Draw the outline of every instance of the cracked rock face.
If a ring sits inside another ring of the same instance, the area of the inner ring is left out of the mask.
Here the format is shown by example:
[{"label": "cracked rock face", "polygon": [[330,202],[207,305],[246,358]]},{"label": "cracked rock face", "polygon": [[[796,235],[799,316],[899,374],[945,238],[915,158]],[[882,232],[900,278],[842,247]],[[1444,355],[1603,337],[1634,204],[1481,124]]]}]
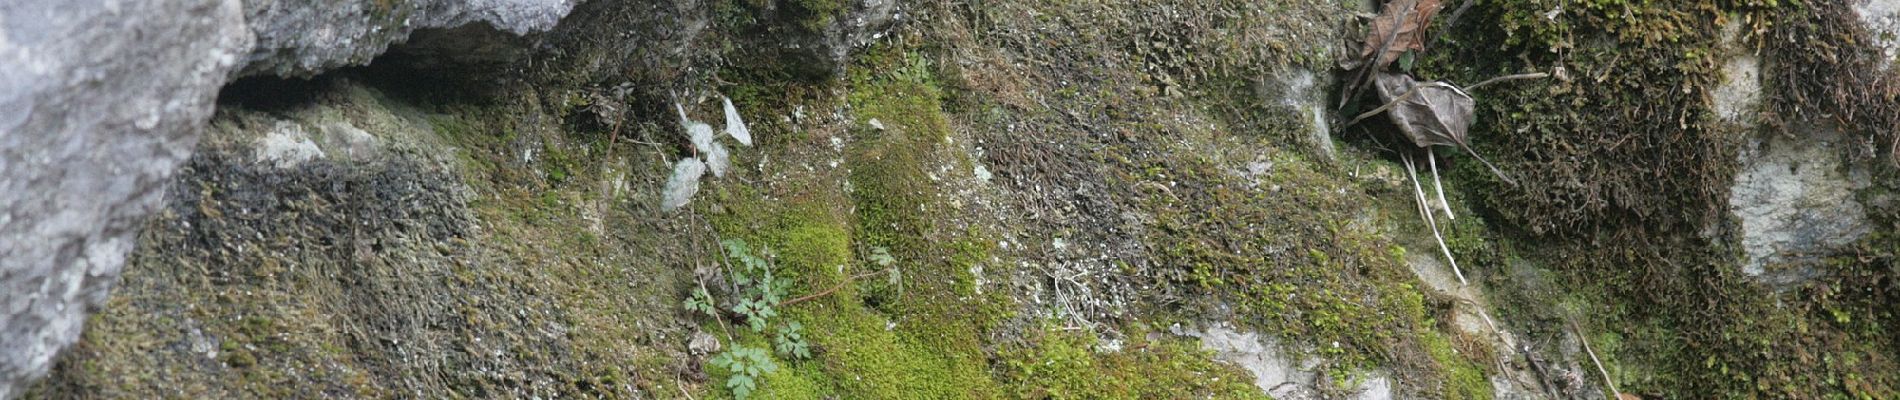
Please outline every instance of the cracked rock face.
[{"label": "cracked rock face", "polygon": [[332,68],[362,64],[414,30],[482,22],[516,35],[552,28],[579,0],[363,1],[291,0],[63,0],[0,2],[0,74],[0,399],[13,397],[49,368],[56,353],[76,340],[88,310],[105,299],[144,219],[160,205],[167,182],[196,145],[220,88],[238,73],[307,76]]}]

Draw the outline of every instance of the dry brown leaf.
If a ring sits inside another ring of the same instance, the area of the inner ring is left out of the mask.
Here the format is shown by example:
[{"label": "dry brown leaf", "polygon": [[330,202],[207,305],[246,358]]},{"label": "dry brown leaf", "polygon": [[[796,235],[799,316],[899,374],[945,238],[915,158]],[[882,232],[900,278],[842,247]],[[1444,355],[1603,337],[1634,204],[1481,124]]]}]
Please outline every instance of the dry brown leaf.
[{"label": "dry brown leaf", "polygon": [[[1425,41],[1425,29],[1442,7],[1442,0],[1393,0],[1384,4],[1380,14],[1373,21],[1361,55],[1361,59],[1369,59],[1376,53],[1383,52],[1377,60],[1375,67],[1382,68],[1396,60],[1400,55],[1407,51],[1423,51]],[[1390,38],[1390,43],[1385,42]]]},{"label": "dry brown leaf", "polygon": [[[1419,82],[1408,74],[1380,72],[1374,79],[1373,85],[1386,105],[1366,114],[1361,118],[1383,111],[1410,141],[1421,148],[1437,145],[1450,145],[1464,150],[1485,165],[1504,182],[1515,185],[1515,181],[1469,147],[1466,136],[1475,114],[1475,101],[1463,89],[1445,82]],[[1526,74],[1506,78],[1540,76],[1544,74]]]},{"label": "dry brown leaf", "polygon": [[1380,73],[1375,78],[1374,85],[1382,101],[1394,104],[1386,113],[1406,136],[1419,147],[1438,145],[1448,145],[1462,148],[1467,147],[1466,134],[1474,115],[1475,102],[1469,95],[1455,86],[1441,82],[1419,82],[1407,74],[1397,73]]}]

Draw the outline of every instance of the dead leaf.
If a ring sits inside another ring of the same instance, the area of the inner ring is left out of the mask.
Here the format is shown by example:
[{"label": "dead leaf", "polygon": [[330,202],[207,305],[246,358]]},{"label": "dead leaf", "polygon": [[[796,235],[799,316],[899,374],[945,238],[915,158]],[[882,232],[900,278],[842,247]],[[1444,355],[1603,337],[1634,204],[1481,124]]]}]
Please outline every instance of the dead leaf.
[{"label": "dead leaf", "polygon": [[1466,136],[1475,116],[1475,101],[1463,89],[1445,82],[1419,82],[1408,74],[1380,72],[1374,79],[1373,84],[1385,105],[1364,115],[1369,116],[1382,110],[1411,142],[1422,148],[1438,145],[1449,145],[1464,150],[1485,165],[1504,182],[1516,185],[1515,181],[1469,147]]},{"label": "dead leaf", "polygon": [[1442,7],[1442,0],[1392,0],[1383,5],[1380,15],[1373,20],[1370,31],[1366,37],[1361,59],[1370,59],[1376,53],[1381,53],[1374,67],[1381,69],[1398,59],[1400,55],[1408,51],[1424,51],[1425,29]]},{"label": "dead leaf", "polygon": [[1462,90],[1451,84],[1440,82],[1418,82],[1409,75],[1398,73],[1381,73],[1375,77],[1374,85],[1382,101],[1393,105],[1385,112],[1411,141],[1420,147],[1436,145],[1449,145],[1462,148],[1467,147],[1466,136],[1474,114],[1475,101]]}]

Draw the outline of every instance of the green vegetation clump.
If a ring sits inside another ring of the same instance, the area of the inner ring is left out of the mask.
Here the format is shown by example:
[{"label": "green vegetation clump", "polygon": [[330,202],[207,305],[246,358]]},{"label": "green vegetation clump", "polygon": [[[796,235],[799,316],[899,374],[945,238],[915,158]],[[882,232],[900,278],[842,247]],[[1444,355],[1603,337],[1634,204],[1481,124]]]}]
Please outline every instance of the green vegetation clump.
[{"label": "green vegetation clump", "polygon": [[1582,235],[1621,227],[1642,226],[1654,229],[1695,229],[1724,215],[1728,184],[1733,181],[1735,148],[1740,136],[1719,127],[1706,105],[1710,90],[1720,81],[1719,36],[1721,20],[1729,14],[1755,8],[1721,8],[1709,2],[1667,2],[1581,1],[1558,10],[1554,1],[1492,2],[1472,8],[1449,36],[1426,53],[1416,72],[1424,78],[1471,84],[1490,77],[1527,72],[1550,72],[1553,78],[1490,86],[1477,93],[1478,113],[1471,135],[1472,146],[1510,172],[1526,175],[1519,186],[1508,186],[1482,174],[1463,175],[1473,192],[1488,194],[1478,199],[1505,222],[1535,234]]},{"label": "green vegetation clump", "polygon": [[[1738,252],[1722,238],[1731,226],[1727,203],[1736,172],[1738,144],[1750,133],[1716,120],[1709,101],[1730,52],[1764,53],[1768,116],[1793,117],[1856,107],[1838,101],[1867,100],[1874,112],[1844,112],[1849,124],[1891,125],[1891,117],[1874,115],[1894,103],[1891,98],[1827,97],[1841,90],[1802,82],[1834,82],[1846,67],[1867,60],[1839,4],[1765,1],[1574,1],[1559,12],[1550,1],[1498,1],[1476,6],[1413,70],[1425,78],[1467,83],[1508,73],[1550,71],[1554,78],[1488,87],[1475,94],[1480,108],[1470,141],[1508,171],[1528,171],[1517,187],[1500,184],[1474,163],[1460,163],[1452,176],[1478,201],[1483,216],[1502,231],[1524,233],[1503,248],[1515,270],[1510,281],[1496,281],[1503,319],[1530,335],[1567,335],[1569,321],[1581,321],[1624,391],[1667,397],[1798,397],[1887,398],[1896,395],[1895,360],[1874,354],[1897,354],[1891,334],[1872,333],[1892,326],[1892,311],[1868,299],[1896,294],[1890,269],[1876,267],[1893,259],[1879,251],[1864,251],[1832,268],[1833,274],[1790,290],[1773,289],[1740,273]],[[1818,40],[1828,46],[1798,44]]]},{"label": "green vegetation clump", "polygon": [[736,399],[742,400],[750,397],[752,393],[758,389],[760,376],[777,371],[778,367],[766,353],[764,349],[748,347],[742,344],[733,344],[729,349],[712,358],[709,363],[726,371],[730,374],[724,385]]},{"label": "green vegetation clump", "polygon": [[[812,359],[767,375],[758,397],[786,397],[801,393],[848,398],[1001,398],[990,373],[982,335],[996,306],[969,306],[966,301],[988,302],[990,297],[966,298],[969,263],[987,256],[961,256],[973,241],[969,233],[939,230],[933,223],[945,217],[917,208],[936,201],[923,169],[936,157],[936,142],[948,135],[938,92],[929,68],[914,67],[893,75],[864,73],[850,78],[848,101],[857,119],[856,137],[844,150],[856,164],[849,174],[815,176],[771,194],[745,188],[721,187],[723,212],[711,218],[723,234],[776,248],[777,262],[796,283],[792,293],[815,293],[836,288],[835,292],[777,310],[801,326]],[[887,279],[853,279],[858,276],[888,277],[880,271],[902,270],[901,291]],[[739,102],[758,101],[772,91],[739,89]],[[866,121],[876,118],[890,131],[878,132]],[[884,48],[872,54],[903,56],[905,52]],[[795,141],[786,152],[811,151]],[[849,181],[849,193],[839,186]],[[885,62],[875,57],[863,62]]]},{"label": "green vegetation clump", "polygon": [[996,368],[1012,398],[1024,399],[1269,399],[1244,371],[1232,365],[1215,362],[1191,340],[1171,339],[1148,340],[1146,335],[1132,335],[1129,343],[1114,351],[1099,351],[1096,339],[1088,333],[1051,328],[1044,328],[1033,333],[1024,345],[1000,349]]}]

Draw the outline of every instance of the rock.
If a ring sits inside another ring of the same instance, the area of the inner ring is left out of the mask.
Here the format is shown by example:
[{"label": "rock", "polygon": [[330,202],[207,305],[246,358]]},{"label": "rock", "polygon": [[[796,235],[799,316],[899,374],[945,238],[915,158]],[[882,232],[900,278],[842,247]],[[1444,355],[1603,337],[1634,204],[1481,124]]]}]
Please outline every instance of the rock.
[{"label": "rock", "polygon": [[1214,352],[1217,359],[1238,365],[1247,370],[1255,379],[1255,385],[1277,399],[1317,399],[1319,394],[1311,388],[1314,373],[1310,371],[1315,365],[1301,365],[1296,363],[1295,359],[1283,353],[1277,344],[1262,340],[1257,333],[1239,331],[1215,325],[1198,334],[1201,340],[1203,349]]},{"label": "rock", "polygon": [[1754,116],[1762,95],[1762,89],[1758,58],[1752,55],[1741,55],[1728,60],[1723,69],[1723,82],[1711,92],[1714,110],[1718,118],[1725,122],[1736,124],[1752,125],[1756,121]]},{"label": "rock", "polygon": [[767,19],[774,22],[767,40],[753,45],[772,47],[777,58],[782,60],[784,67],[808,76],[834,76],[842,73],[848,63],[850,51],[881,38],[905,18],[899,0],[848,0],[839,2],[839,10],[820,10],[806,9],[808,4],[822,2],[778,2],[759,12]]},{"label": "rock", "polygon": [[1746,44],[1742,38],[1743,22],[1739,20],[1732,20],[1721,27],[1719,46],[1726,60],[1722,69],[1722,81],[1710,93],[1712,108],[1719,120],[1736,127],[1751,128],[1756,125],[1758,111],[1763,95],[1762,76],[1760,72],[1760,60],[1753,47]]},{"label": "rock", "polygon": [[[405,42],[413,32],[423,29],[459,27],[481,22],[498,31],[518,36],[550,29],[581,0],[409,0],[385,1],[272,0],[245,1],[244,12],[250,31],[256,38],[256,44],[245,59],[244,75],[274,75],[290,77],[307,77],[339,67],[364,65],[394,44]],[[463,34],[428,41],[459,49],[478,48],[479,43],[455,41],[456,37],[494,38],[501,35],[488,36]],[[461,57],[476,57],[484,52],[441,52]]]},{"label": "rock", "polygon": [[[58,351],[74,341],[89,309],[104,300],[145,218],[158,207],[174,172],[191,154],[221,88],[232,76],[262,74],[308,76],[336,67],[363,64],[415,30],[482,22],[515,35],[551,28],[578,0],[502,0],[383,2],[292,0],[76,0],[7,2],[0,6],[6,21],[0,30],[0,95],[0,233],[0,398],[10,398],[47,370]],[[315,143],[286,135],[284,141],[259,143],[279,153],[261,155],[286,168],[317,157]]]},{"label": "rock", "polygon": [[257,140],[255,154],[258,162],[272,164],[280,168],[293,168],[309,160],[323,157],[324,153],[308,136],[301,126],[287,122],[281,122],[265,136]]},{"label": "rock", "polygon": [[[1197,332],[1175,329],[1175,333],[1200,338],[1203,349],[1212,352],[1216,359],[1240,366],[1254,376],[1256,386],[1275,399],[1322,399],[1320,387],[1331,383],[1319,380],[1319,374],[1315,373],[1319,360],[1311,356],[1296,358],[1288,353],[1275,341],[1253,332],[1236,330],[1223,324],[1210,324],[1203,332]],[[1370,371],[1349,390],[1346,398],[1358,400],[1392,399],[1394,395],[1393,381],[1382,371]]]},{"label": "rock", "polygon": [[1892,61],[1900,57],[1900,0],[1870,0],[1857,3],[1854,9],[1870,32],[1870,36],[1886,56],[1881,66],[1891,69]]},{"label": "rock", "polygon": [[721,345],[719,341],[715,336],[703,331],[695,331],[688,344],[688,348],[691,353],[697,355],[705,355],[719,352],[721,349]]},{"label": "rock", "polygon": [[226,0],[73,0],[0,2],[0,15],[7,16],[0,33],[0,103],[0,398],[11,398],[46,371],[58,351],[75,341],[89,309],[105,299],[145,218],[159,206],[167,183],[181,162],[188,158],[221,86],[252,42],[244,27],[240,3]]},{"label": "rock", "polygon": [[1817,273],[1812,267],[1819,257],[1851,245],[1869,233],[1871,228],[1865,208],[1856,200],[1855,191],[1863,188],[1870,179],[1864,170],[1850,167],[1843,159],[1840,146],[1851,145],[1841,134],[1828,127],[1799,128],[1808,132],[1754,139],[1739,152],[1740,167],[1729,198],[1730,208],[1741,222],[1740,242],[1746,256],[1742,272],[1774,284],[1796,283]]},{"label": "rock", "polygon": [[1300,67],[1280,74],[1276,80],[1264,80],[1259,83],[1258,91],[1263,100],[1278,111],[1297,116],[1308,125],[1309,140],[1314,152],[1330,160],[1336,157],[1336,151],[1332,136],[1326,101],[1327,95],[1334,90],[1333,85],[1318,81],[1312,71]]}]

